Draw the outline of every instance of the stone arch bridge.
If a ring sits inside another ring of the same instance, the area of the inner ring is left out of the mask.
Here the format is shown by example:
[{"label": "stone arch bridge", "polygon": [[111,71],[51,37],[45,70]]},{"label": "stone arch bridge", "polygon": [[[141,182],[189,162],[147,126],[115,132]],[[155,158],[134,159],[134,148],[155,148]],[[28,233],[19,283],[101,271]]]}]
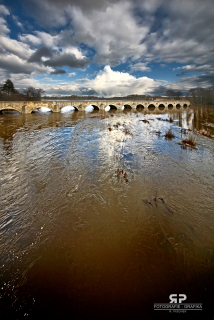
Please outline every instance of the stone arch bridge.
[{"label": "stone arch bridge", "polygon": [[75,107],[75,110],[80,111],[84,111],[87,106],[92,105],[95,110],[104,110],[106,106],[110,106],[111,109],[115,109],[122,110],[123,105],[125,108],[134,109],[140,108],[147,110],[152,110],[156,109],[160,110],[182,109],[190,105],[190,101],[178,100],[171,100],[155,101],[141,100],[137,101],[121,100],[97,100],[93,101],[87,100],[77,100],[73,101],[36,101],[32,102],[28,101],[29,102],[13,101],[4,101],[0,102],[0,111],[5,109],[8,110],[8,109],[15,110],[21,113],[28,114],[41,107],[49,108],[53,112],[60,112],[63,107],[67,106],[71,106]]}]

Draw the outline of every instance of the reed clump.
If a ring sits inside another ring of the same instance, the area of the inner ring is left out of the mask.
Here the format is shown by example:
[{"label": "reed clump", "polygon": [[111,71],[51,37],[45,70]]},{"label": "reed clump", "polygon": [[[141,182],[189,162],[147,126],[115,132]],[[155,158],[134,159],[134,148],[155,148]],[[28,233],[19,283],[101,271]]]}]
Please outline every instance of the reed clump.
[{"label": "reed clump", "polygon": [[[121,174],[124,179],[127,184],[129,182],[128,178],[127,173],[122,170],[120,170],[119,168],[115,171],[117,175],[118,180],[119,179]],[[132,178],[134,178],[134,175],[132,175]]]},{"label": "reed clump", "polygon": [[182,143],[185,144],[187,144],[194,147],[196,144],[196,142],[193,136],[192,135],[187,138],[183,139],[182,138]]},{"label": "reed clump", "polygon": [[174,138],[175,136],[172,132],[170,128],[165,134],[165,138],[170,139]]}]

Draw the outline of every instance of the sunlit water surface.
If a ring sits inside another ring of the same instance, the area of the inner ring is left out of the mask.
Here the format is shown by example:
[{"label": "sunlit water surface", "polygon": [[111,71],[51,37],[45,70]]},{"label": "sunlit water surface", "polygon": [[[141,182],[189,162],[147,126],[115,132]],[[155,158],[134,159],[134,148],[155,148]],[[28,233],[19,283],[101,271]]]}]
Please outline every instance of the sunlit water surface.
[{"label": "sunlit water surface", "polygon": [[[214,133],[214,109],[188,108],[184,111],[158,112],[85,112],[34,114],[27,115],[5,114],[0,115],[0,182],[1,186],[0,203],[0,319],[38,319],[43,316],[48,319],[162,319],[173,316],[166,311],[154,311],[154,303],[168,303],[170,293],[187,294],[186,302],[203,303],[204,319],[213,319],[214,266],[214,140],[191,132],[185,135],[180,132],[181,127],[199,130],[203,127]],[[178,143],[185,137],[192,134],[196,140],[198,150],[182,148]],[[166,141],[164,134],[170,127],[175,135],[174,139]],[[176,121],[172,123],[162,120],[170,117]],[[195,319],[203,311],[194,312]],[[142,119],[147,119],[150,123],[143,123]],[[193,314],[189,311],[187,319]]]}]

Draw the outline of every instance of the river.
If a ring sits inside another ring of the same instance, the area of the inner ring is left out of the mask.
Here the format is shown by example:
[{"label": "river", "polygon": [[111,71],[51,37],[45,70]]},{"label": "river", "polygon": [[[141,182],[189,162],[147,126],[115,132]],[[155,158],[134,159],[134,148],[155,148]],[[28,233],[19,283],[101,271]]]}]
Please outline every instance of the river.
[{"label": "river", "polygon": [[[214,140],[191,131],[181,131],[181,128],[200,130],[204,128],[214,134],[214,108],[187,108],[183,110],[167,111],[131,111],[51,113],[43,114],[0,114],[0,205],[0,319],[39,319],[42,315],[46,319],[172,319],[173,315],[187,319],[194,313],[194,318],[213,319],[214,271]],[[155,303],[169,303],[171,294],[186,294],[186,303],[203,303],[203,310],[189,311],[181,315],[153,309]],[[196,142],[196,149],[179,145],[182,139],[192,135]],[[165,139],[165,133],[170,127],[175,137],[171,139]]]}]

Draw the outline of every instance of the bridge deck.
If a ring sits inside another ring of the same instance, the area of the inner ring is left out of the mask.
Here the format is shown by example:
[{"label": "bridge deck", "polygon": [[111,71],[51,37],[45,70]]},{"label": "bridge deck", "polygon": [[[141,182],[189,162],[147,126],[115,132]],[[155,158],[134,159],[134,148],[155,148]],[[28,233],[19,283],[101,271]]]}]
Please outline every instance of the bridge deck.
[{"label": "bridge deck", "polygon": [[20,112],[21,113],[30,113],[36,109],[41,107],[45,107],[49,108],[53,112],[60,112],[63,107],[68,106],[74,106],[76,110],[80,111],[84,111],[87,106],[92,105],[96,108],[94,109],[104,110],[106,106],[110,106],[111,108],[115,108],[121,111],[123,106],[128,107],[134,109],[141,107],[145,109],[155,108],[162,109],[173,109],[186,107],[190,105],[190,103],[187,99],[186,101],[182,100],[167,100],[159,101],[137,100],[132,101],[128,100],[92,100],[58,101],[47,101],[0,101],[0,111],[6,109],[12,109]]}]

